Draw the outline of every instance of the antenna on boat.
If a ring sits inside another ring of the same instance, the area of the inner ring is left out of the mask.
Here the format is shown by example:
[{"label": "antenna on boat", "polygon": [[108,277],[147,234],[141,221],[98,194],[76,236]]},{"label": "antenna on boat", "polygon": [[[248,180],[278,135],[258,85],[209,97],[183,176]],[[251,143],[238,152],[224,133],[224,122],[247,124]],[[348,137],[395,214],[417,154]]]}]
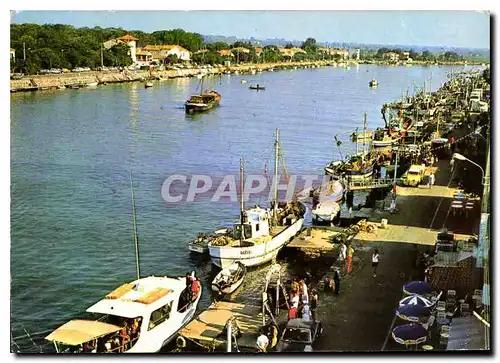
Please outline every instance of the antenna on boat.
[{"label": "antenna on boat", "polygon": [[244,159],[240,157],[240,188],[241,192],[240,199],[240,225],[241,229],[240,234],[240,244],[241,246],[241,242],[245,239],[244,228]]},{"label": "antenna on boat", "polygon": [[134,233],[135,247],[136,257],[136,261],[137,279],[140,279],[140,275],[139,256],[139,244],[137,228],[136,215],[135,202],[135,198],[132,179],[132,173],[130,170],[130,184],[131,188],[132,204],[133,217]]},{"label": "antenna on boat", "polygon": [[279,128],[276,129],[275,151],[275,157],[274,182],[274,196],[273,215],[274,223],[276,223],[277,219],[277,215],[278,193],[278,174],[279,152]]}]

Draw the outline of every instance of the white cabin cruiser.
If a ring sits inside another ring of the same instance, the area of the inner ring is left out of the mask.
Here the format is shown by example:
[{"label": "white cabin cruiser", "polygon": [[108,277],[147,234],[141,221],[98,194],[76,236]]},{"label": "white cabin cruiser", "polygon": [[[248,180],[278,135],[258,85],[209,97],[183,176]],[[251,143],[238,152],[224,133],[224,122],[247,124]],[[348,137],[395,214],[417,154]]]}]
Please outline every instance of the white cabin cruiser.
[{"label": "white cabin cruiser", "polygon": [[[274,185],[274,200],[272,204],[272,209],[263,209],[258,206],[245,210],[243,200],[244,191],[243,174],[243,160],[240,160],[240,171],[241,192],[240,201],[240,217],[239,222],[235,224],[232,232],[217,238],[209,242],[208,246],[211,259],[214,264],[223,269],[238,261],[248,267],[261,265],[275,258],[282,247],[286,245],[303,227],[306,208],[302,203],[295,201],[282,203],[278,203],[278,194],[277,185]],[[277,128],[275,146],[275,180],[277,180],[278,164],[280,148],[279,139],[279,130]]]},{"label": "white cabin cruiser", "polygon": [[340,215],[340,206],[336,201],[332,200],[326,200],[317,204],[315,208],[313,208],[311,212],[313,221],[318,222],[334,222]]},{"label": "white cabin cruiser", "polygon": [[58,353],[75,353],[79,352],[112,353],[124,352],[131,353],[156,353],[173,338],[179,330],[193,319],[201,294],[201,284],[197,296],[191,297],[184,277],[163,277],[149,276],[122,285],[107,295],[102,299],[87,309],[87,313],[92,313],[94,320],[73,320],[63,325],[51,333],[46,339],[53,342]]}]

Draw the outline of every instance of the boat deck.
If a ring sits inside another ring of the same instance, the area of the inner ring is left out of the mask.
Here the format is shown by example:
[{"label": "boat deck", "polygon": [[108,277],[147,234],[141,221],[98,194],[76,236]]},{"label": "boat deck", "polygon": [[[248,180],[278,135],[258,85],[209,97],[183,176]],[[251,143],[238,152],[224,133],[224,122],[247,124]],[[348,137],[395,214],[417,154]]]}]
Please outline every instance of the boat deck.
[{"label": "boat deck", "polygon": [[235,317],[240,328],[242,335],[237,342],[239,347],[246,348],[255,348],[256,340],[259,334],[259,331],[262,325],[262,308],[256,305],[249,304],[245,303],[229,302],[220,301],[200,314],[187,325],[179,331],[179,335],[187,339],[195,341],[199,344],[209,347],[214,346],[218,346],[226,342],[226,337],[222,333],[227,321],[233,317]]}]

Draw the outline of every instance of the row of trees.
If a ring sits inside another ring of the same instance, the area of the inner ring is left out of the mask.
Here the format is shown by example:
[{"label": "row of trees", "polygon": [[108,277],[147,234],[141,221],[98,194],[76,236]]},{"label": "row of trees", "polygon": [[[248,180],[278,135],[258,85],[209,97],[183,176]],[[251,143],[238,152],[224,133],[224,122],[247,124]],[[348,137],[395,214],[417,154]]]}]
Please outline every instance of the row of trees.
[{"label": "row of trees", "polygon": [[421,53],[418,53],[412,49],[408,50],[400,49],[392,49],[384,47],[374,52],[362,54],[364,59],[382,60],[385,53],[392,52],[397,54],[401,57],[403,54],[403,52],[409,52],[409,56],[412,60],[421,61],[431,62],[436,61],[444,61],[453,62],[462,61],[465,59],[463,57],[455,52],[449,51],[438,55],[434,54],[427,50],[425,50]]},{"label": "row of trees", "polygon": [[[308,38],[302,43],[301,47],[306,53],[296,52],[292,57],[283,55],[275,45],[264,46],[261,54],[257,55],[256,46],[248,42],[237,41],[231,45],[225,42],[205,43],[203,37],[199,33],[186,32],[181,29],[165,30],[148,33],[136,30],[128,32],[120,28],[85,27],[81,28],[75,28],[69,25],[55,24],[38,25],[34,24],[11,24],[11,48],[15,49],[16,59],[11,64],[12,70],[31,74],[36,73],[41,69],[87,67],[96,68],[102,64],[107,67],[116,66],[127,66],[132,63],[128,47],[124,44],[117,45],[108,50],[102,49],[102,43],[111,39],[118,38],[128,33],[137,38],[137,47],[143,47],[149,44],[177,44],[193,52],[192,59],[195,63],[214,64],[223,64],[227,59],[233,62],[244,63],[276,62],[291,60],[295,61],[312,60],[339,60],[339,55],[334,56],[320,52],[318,44],[314,38]],[[410,49],[410,57],[416,60],[432,61],[437,60],[455,61],[461,60],[461,56],[453,52],[447,52],[437,57],[428,51],[418,54]],[[375,52],[369,52],[363,51],[361,55],[363,59],[382,59],[384,53],[391,51],[401,54],[404,50],[396,49],[382,48]],[[234,57],[222,56],[217,52],[223,49],[233,49]],[[249,52],[239,51],[235,48],[245,47]],[[174,56],[167,60],[173,63],[177,61]],[[290,43],[284,47],[288,49],[295,47]],[[207,52],[195,53],[200,50],[206,50]]]},{"label": "row of trees", "polygon": [[[15,61],[10,65],[13,71],[22,72],[30,74],[37,73],[42,69],[87,67],[96,68],[102,65],[109,67],[116,66],[127,66],[132,63],[128,48],[124,43],[107,50],[102,48],[103,42],[120,37],[128,33],[137,38],[137,47],[141,48],[149,44],[177,44],[187,49],[193,53],[192,60],[197,63],[210,64],[222,64],[227,60],[240,63],[276,62],[290,60],[290,56],[284,56],[276,46],[270,45],[263,47],[262,53],[258,55],[255,45],[248,42],[237,41],[231,45],[225,42],[205,43],[203,37],[197,33],[186,32],[181,29],[165,30],[148,33],[141,31],[132,31],[128,32],[120,28],[113,28],[89,27],[77,28],[69,25],[53,24],[38,25],[34,24],[11,24],[11,46],[15,51],[16,56]],[[295,53],[291,60],[298,61],[306,60],[335,59],[339,58],[319,53],[315,38],[307,38],[300,47],[308,53]],[[217,52],[223,49],[233,49],[234,57],[228,56],[222,56]],[[170,57],[167,62],[174,63],[178,60],[174,57]],[[249,52],[240,51],[236,49],[241,47],[246,48]],[[293,44],[287,44],[286,48],[292,48]],[[206,50],[207,52],[195,53],[200,50]]]}]

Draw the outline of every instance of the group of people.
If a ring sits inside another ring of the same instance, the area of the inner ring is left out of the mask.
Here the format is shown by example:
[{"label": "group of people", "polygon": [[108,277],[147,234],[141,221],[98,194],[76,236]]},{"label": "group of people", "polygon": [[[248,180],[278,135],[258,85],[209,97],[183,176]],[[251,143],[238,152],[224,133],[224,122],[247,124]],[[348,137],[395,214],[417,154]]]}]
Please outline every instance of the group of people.
[{"label": "group of people", "polygon": [[289,303],[288,318],[290,319],[299,318],[306,319],[315,321],[317,316],[318,298],[316,289],[311,289],[311,294],[309,297],[308,287],[303,278],[298,283],[296,280],[292,281],[289,296]]},{"label": "group of people", "polygon": [[338,259],[341,265],[344,265],[344,270],[346,274],[347,274],[351,273],[352,269],[352,261],[354,253],[354,249],[350,243],[347,243],[341,242],[339,246],[339,254]]},{"label": "group of people", "polygon": [[111,335],[108,339],[102,338],[92,340],[83,344],[78,352],[89,353],[122,353],[130,349],[139,336],[141,320],[141,318],[135,318],[133,319],[126,319],[123,324],[121,330]]}]

